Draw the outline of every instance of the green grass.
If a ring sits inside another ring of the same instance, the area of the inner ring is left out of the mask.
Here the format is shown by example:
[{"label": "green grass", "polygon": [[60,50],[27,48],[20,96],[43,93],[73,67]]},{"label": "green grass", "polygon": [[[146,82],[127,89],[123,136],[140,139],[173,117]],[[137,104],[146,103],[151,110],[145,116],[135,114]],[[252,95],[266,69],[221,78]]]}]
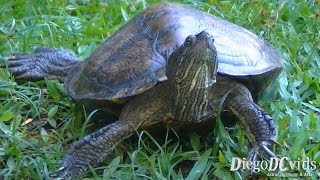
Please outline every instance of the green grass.
[{"label": "green grass", "polygon": [[[286,61],[285,70],[279,79],[279,83],[275,89],[276,96],[269,96],[259,103],[273,118],[278,130],[278,141],[281,146],[275,146],[274,151],[280,156],[287,156],[294,160],[309,158],[320,163],[320,33],[320,0],[272,1],[210,1],[181,1],[184,3],[228,20],[253,31],[267,41],[272,43],[281,53]],[[63,90],[63,85],[56,81],[16,82],[6,69],[0,69],[0,177],[7,179],[43,179],[56,170],[60,161],[72,143],[89,132],[87,126],[91,126],[90,113],[86,114],[84,108],[72,102]],[[52,1],[20,0],[12,1],[0,0],[0,59],[5,60],[14,52],[31,52],[37,47],[59,47],[73,50],[83,61],[97,46],[138,12],[157,0],[148,1],[110,0],[106,2],[97,0],[69,1],[60,0]],[[219,122],[214,131],[203,137],[193,134],[183,138],[167,138],[163,143],[144,132],[138,138],[126,141],[126,146],[122,145],[98,167],[86,176],[90,177],[97,176],[108,179],[183,179],[182,172],[174,168],[180,162],[191,162],[191,172],[186,175],[185,179],[212,179],[216,177],[224,179],[240,179],[248,176],[250,172],[229,172],[232,157],[245,157],[248,150],[249,144],[241,125],[225,129]],[[316,179],[320,174],[320,164],[311,174],[311,179]],[[29,120],[36,124],[32,131],[28,130],[26,125],[22,124]],[[268,172],[264,171],[260,174],[265,177]],[[46,123],[51,125],[40,126]]]}]

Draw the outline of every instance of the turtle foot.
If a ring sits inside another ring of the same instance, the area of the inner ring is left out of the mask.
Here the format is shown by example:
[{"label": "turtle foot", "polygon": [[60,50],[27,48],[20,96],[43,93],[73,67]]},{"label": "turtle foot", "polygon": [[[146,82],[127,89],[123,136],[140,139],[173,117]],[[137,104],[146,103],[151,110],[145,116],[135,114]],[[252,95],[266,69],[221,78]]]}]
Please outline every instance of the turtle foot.
[{"label": "turtle foot", "polygon": [[62,82],[71,68],[78,62],[78,60],[74,53],[70,51],[50,48],[37,48],[34,53],[30,54],[17,54],[8,59],[8,70],[18,79],[38,80],[47,77],[51,79],[57,79]]},{"label": "turtle foot", "polygon": [[273,144],[273,140],[270,141],[272,142],[265,141],[259,142],[257,146],[253,147],[250,152],[247,159],[252,162],[257,161],[258,157],[265,156],[270,158],[271,157],[278,157],[272,151],[269,147]]},{"label": "turtle foot", "polygon": [[67,167],[60,167],[59,169],[51,174],[50,173],[50,178],[57,180],[68,179],[72,179],[72,176],[68,174],[68,172]]},{"label": "turtle foot", "polygon": [[[50,178],[57,179],[62,179],[66,180],[77,179],[80,175],[85,169],[85,166],[73,166],[67,165],[68,163],[65,165],[67,166],[63,165],[56,171],[51,174],[50,173]],[[68,157],[65,157],[64,161],[63,159],[63,164],[68,161]]]},{"label": "turtle foot", "polygon": [[[258,158],[268,157],[266,158],[270,160],[273,158],[280,158],[273,152],[272,151],[269,147],[274,143],[279,144],[273,140],[268,141],[270,142],[266,141],[262,141],[258,143],[257,142],[257,146],[253,147],[250,152],[247,158],[247,161],[254,165],[257,164],[257,161],[261,161]],[[253,166],[249,169],[251,171],[251,175],[252,175],[259,172],[261,170],[257,171],[257,169]]]},{"label": "turtle foot", "polygon": [[75,143],[67,155],[63,159],[60,168],[50,176],[53,178],[72,179],[78,179],[77,177],[87,170],[88,170],[90,166],[94,167],[95,166],[102,162],[104,158],[110,154],[117,144],[126,138],[132,135],[134,131],[134,127],[129,123],[120,121],[117,121],[104,127],[97,131],[84,137],[80,140]]}]

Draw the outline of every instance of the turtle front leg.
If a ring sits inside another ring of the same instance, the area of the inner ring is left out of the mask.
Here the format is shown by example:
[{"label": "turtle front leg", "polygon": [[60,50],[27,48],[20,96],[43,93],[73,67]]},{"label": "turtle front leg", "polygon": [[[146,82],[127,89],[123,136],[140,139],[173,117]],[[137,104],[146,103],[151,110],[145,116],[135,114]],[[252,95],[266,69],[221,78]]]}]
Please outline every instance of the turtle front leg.
[{"label": "turtle front leg", "polygon": [[255,161],[259,153],[260,152],[264,153],[270,157],[277,157],[269,148],[275,141],[276,129],[271,117],[266,113],[256,104],[252,101],[251,94],[250,97],[241,95],[237,95],[239,96],[234,96],[228,99],[227,107],[238,117],[245,127],[250,141],[253,147],[249,155],[248,160]]},{"label": "turtle front leg", "polygon": [[[59,49],[49,48],[38,48],[34,53],[30,54],[18,54],[8,59],[8,69],[17,79],[21,79],[36,80],[43,79],[46,77],[50,79],[56,79],[63,83],[65,78],[68,74],[70,70],[74,65],[79,63],[79,62],[76,56],[72,51]],[[1,67],[4,68],[4,66]]]},{"label": "turtle front leg", "polygon": [[142,96],[137,96],[127,103],[122,110],[118,121],[115,122],[104,127],[96,132],[86,136],[82,140],[78,141],[64,158],[58,171],[51,176],[70,179],[75,178],[88,169],[89,166],[95,166],[102,162],[114,149],[118,143],[134,134],[139,129],[143,129],[151,126],[154,124],[160,123],[166,117],[168,112],[166,108],[167,107],[162,101],[163,93],[163,89],[158,89],[145,92]]},{"label": "turtle front leg", "polygon": [[87,169],[89,165],[91,166],[95,166],[102,162],[106,156],[110,154],[119,142],[134,134],[135,128],[131,123],[122,121],[117,121],[106,126],[96,132],[86,136],[74,144],[72,148],[69,152],[64,158],[59,169],[50,176],[68,179],[72,179],[78,176]]}]

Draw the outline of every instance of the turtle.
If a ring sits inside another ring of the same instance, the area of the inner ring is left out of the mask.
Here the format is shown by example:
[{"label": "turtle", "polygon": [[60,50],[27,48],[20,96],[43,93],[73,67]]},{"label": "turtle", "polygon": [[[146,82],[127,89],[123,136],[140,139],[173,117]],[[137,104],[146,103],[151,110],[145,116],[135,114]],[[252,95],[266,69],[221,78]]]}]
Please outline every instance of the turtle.
[{"label": "turtle", "polygon": [[123,105],[118,120],[84,137],[75,143],[71,149],[63,159],[60,167],[54,175],[71,178],[78,176],[90,166],[95,166],[111,153],[118,143],[134,134],[136,130],[142,129],[158,123],[175,124],[199,124],[215,118],[219,103],[223,103],[223,112],[229,112],[233,114],[242,122],[245,127],[252,149],[249,153],[249,159],[255,160],[258,154],[265,154],[269,156],[276,156],[269,148],[275,141],[276,129],[271,117],[256,103],[275,81],[283,69],[283,60],[280,53],[270,44],[266,42],[250,31],[237,25],[212,15],[184,5],[166,2],[153,5],[148,7],[139,13],[106,40],[84,61],[79,61],[74,53],[68,50],[51,48],[39,48],[34,53],[17,55],[8,60],[8,70],[18,79],[36,80],[45,78],[56,79],[63,82],[67,93],[73,99],[80,102],[104,102],[111,106],[117,101]]}]

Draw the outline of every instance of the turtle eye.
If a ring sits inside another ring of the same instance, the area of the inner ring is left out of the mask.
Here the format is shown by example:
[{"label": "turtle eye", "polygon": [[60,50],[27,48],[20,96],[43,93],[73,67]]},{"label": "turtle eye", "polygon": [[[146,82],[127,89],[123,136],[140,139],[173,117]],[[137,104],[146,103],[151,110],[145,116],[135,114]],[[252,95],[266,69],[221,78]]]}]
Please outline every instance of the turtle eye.
[{"label": "turtle eye", "polygon": [[186,38],[185,43],[187,46],[191,46],[195,43],[196,39],[197,38],[193,35],[190,35]]}]

